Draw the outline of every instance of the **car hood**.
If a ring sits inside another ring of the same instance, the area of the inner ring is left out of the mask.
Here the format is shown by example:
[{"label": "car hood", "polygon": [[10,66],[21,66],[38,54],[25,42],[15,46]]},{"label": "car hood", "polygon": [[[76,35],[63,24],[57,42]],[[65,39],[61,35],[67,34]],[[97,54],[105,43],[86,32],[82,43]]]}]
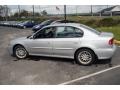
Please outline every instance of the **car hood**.
[{"label": "car hood", "polygon": [[23,40],[27,38],[25,37],[21,37],[19,38],[15,39],[17,40]]},{"label": "car hood", "polygon": [[18,38],[11,41],[12,42],[16,42],[23,41],[27,39],[27,37],[20,37],[22,38]]},{"label": "car hood", "polygon": [[33,28],[38,28],[42,26],[43,25],[38,24],[38,25],[33,26]]}]

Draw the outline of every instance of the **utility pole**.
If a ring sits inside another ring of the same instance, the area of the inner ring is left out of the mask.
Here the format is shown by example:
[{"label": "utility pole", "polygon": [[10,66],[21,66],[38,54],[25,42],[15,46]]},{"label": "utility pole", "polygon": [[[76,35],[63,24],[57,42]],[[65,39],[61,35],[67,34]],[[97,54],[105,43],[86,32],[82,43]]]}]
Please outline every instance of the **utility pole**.
[{"label": "utility pole", "polygon": [[100,10],[102,10],[100,6],[99,11],[100,11],[99,14],[100,18],[102,15],[102,11]]},{"label": "utility pole", "polygon": [[93,6],[91,4],[91,16],[93,16]]},{"label": "utility pole", "polygon": [[109,7],[107,4],[107,9]]},{"label": "utility pole", "polygon": [[41,17],[41,8],[39,4],[39,13]]},{"label": "utility pole", "polygon": [[32,5],[33,11],[33,20],[34,18],[34,5]]},{"label": "utility pole", "polygon": [[[111,18],[113,15],[112,10],[110,13]],[[109,5],[107,5],[107,8],[109,8]]]},{"label": "utility pole", "polygon": [[78,14],[77,9],[78,11],[78,6],[76,4],[76,17]]},{"label": "utility pole", "polygon": [[111,10],[110,16],[112,17],[113,16],[113,12]]},{"label": "utility pole", "polygon": [[20,18],[20,5],[18,5],[18,18]]},{"label": "utility pole", "polygon": [[6,4],[5,6],[5,19],[7,22],[8,14],[8,8]]},{"label": "utility pole", "polygon": [[64,19],[66,22],[66,5],[64,5]]}]

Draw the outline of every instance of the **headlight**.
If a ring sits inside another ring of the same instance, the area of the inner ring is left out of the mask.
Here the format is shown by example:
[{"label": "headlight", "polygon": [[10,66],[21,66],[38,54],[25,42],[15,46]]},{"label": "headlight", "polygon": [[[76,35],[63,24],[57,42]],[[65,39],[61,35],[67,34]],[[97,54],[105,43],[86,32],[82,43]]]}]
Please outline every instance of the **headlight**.
[{"label": "headlight", "polygon": [[24,25],[19,25],[22,26]]},{"label": "headlight", "polygon": [[24,26],[22,24],[18,24],[18,26]]},{"label": "headlight", "polygon": [[37,28],[39,28],[39,26],[34,27]]}]

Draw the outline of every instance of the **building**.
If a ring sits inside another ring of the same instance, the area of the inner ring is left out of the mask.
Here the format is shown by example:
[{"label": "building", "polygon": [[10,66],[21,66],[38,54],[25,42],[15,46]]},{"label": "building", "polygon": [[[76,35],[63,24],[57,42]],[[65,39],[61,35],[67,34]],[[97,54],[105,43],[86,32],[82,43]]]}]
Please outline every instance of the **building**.
[{"label": "building", "polygon": [[108,15],[112,16],[115,15],[113,16],[120,15],[120,5],[115,5],[117,6],[111,6],[113,7],[106,8],[98,12],[100,15],[104,15],[108,16]]}]

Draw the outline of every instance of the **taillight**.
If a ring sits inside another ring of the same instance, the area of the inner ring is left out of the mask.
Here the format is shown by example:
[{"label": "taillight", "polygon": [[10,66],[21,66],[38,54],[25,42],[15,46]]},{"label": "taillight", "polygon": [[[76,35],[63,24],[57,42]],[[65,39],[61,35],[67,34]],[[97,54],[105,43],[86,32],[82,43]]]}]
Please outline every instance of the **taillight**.
[{"label": "taillight", "polygon": [[108,43],[109,45],[113,45],[114,38],[110,39]]}]

